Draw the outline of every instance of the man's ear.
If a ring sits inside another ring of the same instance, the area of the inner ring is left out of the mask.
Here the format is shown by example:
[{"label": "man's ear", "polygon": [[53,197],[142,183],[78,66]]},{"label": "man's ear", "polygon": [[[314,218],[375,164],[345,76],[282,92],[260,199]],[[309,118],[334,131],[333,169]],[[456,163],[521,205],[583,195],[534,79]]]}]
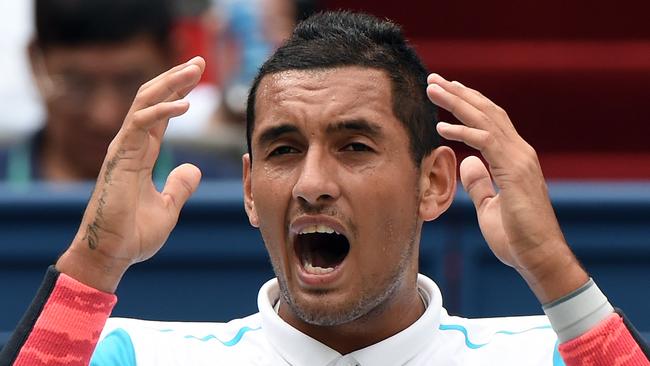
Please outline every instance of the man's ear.
[{"label": "man's ear", "polygon": [[423,158],[420,165],[420,198],[419,215],[422,220],[426,221],[430,221],[435,219],[448,209],[452,202],[456,191],[456,158],[454,153],[448,146],[442,146],[435,149],[428,155]]},{"label": "man's ear", "polygon": [[36,75],[42,70],[39,69],[43,67],[42,52],[35,39],[32,39],[28,44],[27,48],[29,60],[32,72]]},{"label": "man's ear", "polygon": [[47,101],[56,95],[57,91],[46,69],[45,60],[43,51],[36,40],[32,39],[28,45],[28,53],[33,79],[40,94],[44,101]]},{"label": "man's ear", "polygon": [[251,164],[250,155],[247,153],[242,156],[243,182],[243,190],[244,198],[245,210],[248,216],[250,224],[254,227],[259,227],[259,221],[255,206],[252,192],[251,181]]}]

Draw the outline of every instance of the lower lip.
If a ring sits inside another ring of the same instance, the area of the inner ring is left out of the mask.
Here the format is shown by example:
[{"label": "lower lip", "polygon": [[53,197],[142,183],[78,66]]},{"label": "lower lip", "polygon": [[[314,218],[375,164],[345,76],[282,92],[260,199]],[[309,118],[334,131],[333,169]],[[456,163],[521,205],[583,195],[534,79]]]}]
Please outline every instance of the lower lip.
[{"label": "lower lip", "polygon": [[297,263],[298,270],[297,272],[300,283],[304,286],[308,288],[316,288],[331,287],[338,279],[342,277],[343,273],[343,268],[345,263],[345,259],[340,263],[331,272],[324,274],[316,274],[308,273],[304,268],[301,263]]}]

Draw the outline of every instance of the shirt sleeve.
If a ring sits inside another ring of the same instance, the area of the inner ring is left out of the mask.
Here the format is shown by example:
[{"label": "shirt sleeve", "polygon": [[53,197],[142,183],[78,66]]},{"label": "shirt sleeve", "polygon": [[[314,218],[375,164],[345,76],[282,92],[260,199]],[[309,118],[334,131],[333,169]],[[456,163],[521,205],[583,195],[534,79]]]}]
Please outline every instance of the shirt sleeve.
[{"label": "shirt sleeve", "polygon": [[59,272],[51,265],[46,274],[44,280],[33,301],[0,354],[0,365],[28,365],[33,366],[66,365],[75,366],[88,365],[102,330],[117,300],[114,294],[105,293],[83,284],[66,275]]},{"label": "shirt sleeve", "polygon": [[617,313],[613,313],[597,325],[582,335],[559,345],[559,351],[567,366],[650,366],[648,347],[631,325],[627,326],[623,317]]},{"label": "shirt sleeve", "polygon": [[591,278],[585,285],[568,295],[551,303],[544,305],[543,308],[560,340],[559,351],[567,366],[613,366],[617,365],[628,366],[650,365],[648,347],[636,330],[620,311],[613,308]]}]

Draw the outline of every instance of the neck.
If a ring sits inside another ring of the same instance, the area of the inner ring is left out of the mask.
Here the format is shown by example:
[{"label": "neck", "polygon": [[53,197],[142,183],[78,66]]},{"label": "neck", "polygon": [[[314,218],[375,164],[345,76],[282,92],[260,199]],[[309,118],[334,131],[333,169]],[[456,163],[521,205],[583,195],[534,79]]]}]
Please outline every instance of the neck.
[{"label": "neck", "polygon": [[280,317],[295,328],[344,355],[377,343],[402,331],[414,323],[425,312],[425,306],[417,288],[417,283],[415,279],[406,288],[402,289],[392,297],[359,318],[347,323],[333,326],[321,326],[307,323],[300,319],[293,313],[288,305],[281,301],[279,311]]}]

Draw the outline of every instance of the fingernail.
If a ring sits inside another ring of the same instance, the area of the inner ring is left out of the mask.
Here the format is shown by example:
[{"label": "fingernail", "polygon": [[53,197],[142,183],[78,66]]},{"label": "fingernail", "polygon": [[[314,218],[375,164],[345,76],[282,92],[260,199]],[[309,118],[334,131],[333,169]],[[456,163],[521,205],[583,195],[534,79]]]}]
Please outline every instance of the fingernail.
[{"label": "fingernail", "polygon": [[428,88],[432,90],[437,92],[445,90],[439,85],[434,83],[431,84],[429,84]]}]

